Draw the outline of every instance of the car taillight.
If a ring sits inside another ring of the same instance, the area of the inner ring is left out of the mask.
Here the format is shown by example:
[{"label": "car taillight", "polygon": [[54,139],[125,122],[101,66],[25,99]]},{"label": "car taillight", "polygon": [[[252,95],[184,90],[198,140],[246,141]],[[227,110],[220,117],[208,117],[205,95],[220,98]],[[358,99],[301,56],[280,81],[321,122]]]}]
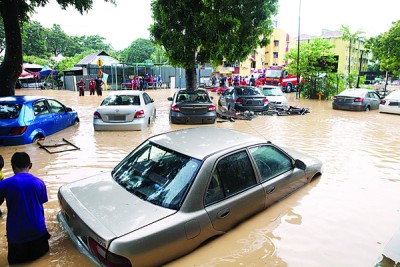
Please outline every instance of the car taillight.
[{"label": "car taillight", "polygon": [[334,95],[333,100],[336,100],[337,98],[337,96],[335,96]]},{"label": "car taillight", "polygon": [[134,118],[144,118],[145,117],[144,110],[138,110],[135,114]]},{"label": "car taillight", "polygon": [[21,135],[26,131],[27,127],[28,126],[24,126],[20,127],[15,127],[11,128],[11,129],[8,134],[9,135]]},{"label": "car taillight", "polygon": [[236,103],[243,103],[243,99],[239,98],[237,98],[233,101]]},{"label": "car taillight", "polygon": [[268,104],[268,99],[266,98],[263,100],[264,104],[264,105]]},{"label": "car taillight", "polygon": [[88,240],[90,250],[95,257],[106,266],[111,267],[133,267],[128,259],[124,257],[110,252],[105,248],[98,243],[96,241],[89,237]]},{"label": "car taillight", "polygon": [[208,111],[215,111],[216,110],[216,106],[215,105],[211,105],[210,107],[209,105]]},{"label": "car taillight", "polygon": [[385,105],[386,102],[387,101],[382,99],[380,102],[380,104]]},{"label": "car taillight", "polygon": [[180,112],[180,110],[178,106],[174,105],[172,105],[171,108],[172,111],[176,112]]},{"label": "car taillight", "polygon": [[354,101],[355,102],[363,102],[364,100],[365,99],[361,97],[357,97]]},{"label": "car taillight", "polygon": [[94,119],[101,119],[101,117],[100,113],[96,111],[95,113],[94,111],[93,117],[94,115]]}]

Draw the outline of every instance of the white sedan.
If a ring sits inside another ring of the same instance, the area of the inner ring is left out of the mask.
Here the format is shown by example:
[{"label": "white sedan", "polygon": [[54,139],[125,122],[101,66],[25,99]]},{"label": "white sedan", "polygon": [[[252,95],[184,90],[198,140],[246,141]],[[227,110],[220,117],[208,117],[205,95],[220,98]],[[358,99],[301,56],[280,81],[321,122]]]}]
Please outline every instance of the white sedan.
[{"label": "white sedan", "polygon": [[397,90],[392,92],[383,99],[381,101],[379,107],[379,112],[388,113],[400,114],[400,90]]},{"label": "white sedan", "polygon": [[146,128],[156,116],[156,110],[153,99],[144,91],[116,91],[111,93],[105,97],[100,105],[94,113],[93,122],[94,129],[97,131],[116,130],[142,130]]}]

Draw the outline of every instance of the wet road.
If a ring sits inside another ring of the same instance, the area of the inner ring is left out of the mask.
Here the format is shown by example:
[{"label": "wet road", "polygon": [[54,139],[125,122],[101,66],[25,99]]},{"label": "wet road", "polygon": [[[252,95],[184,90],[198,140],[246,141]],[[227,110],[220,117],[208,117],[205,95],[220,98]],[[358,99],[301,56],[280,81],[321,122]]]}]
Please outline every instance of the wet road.
[{"label": "wet road", "polygon": [[[291,104],[309,108],[311,113],[301,116],[260,116],[251,121],[240,121],[215,123],[215,127],[229,128],[261,136],[281,146],[290,147],[317,157],[324,162],[324,174],[317,180],[243,223],[225,235],[217,238],[199,248],[190,254],[168,264],[168,266],[350,266],[374,266],[380,259],[385,245],[400,227],[400,115],[381,114],[377,111],[363,112],[332,111],[330,101],[296,100],[293,93],[288,99]],[[33,263],[22,266],[94,266],[77,251],[61,228],[55,217],[58,211],[57,192],[60,185],[111,169],[136,146],[149,136],[167,131],[196,126],[170,125],[168,119],[169,103],[166,98],[172,95],[175,89],[149,90],[149,94],[156,102],[157,118],[150,128],[140,132],[94,132],[92,124],[92,114],[102,98],[95,96],[78,97],[78,92],[62,91],[17,90],[17,94],[36,94],[52,96],[78,111],[81,123],[49,137],[45,141],[60,141],[63,137],[78,146],[81,150],[49,154],[36,144],[12,147],[0,147],[0,153],[4,157],[6,165],[3,171],[6,177],[11,176],[10,157],[16,151],[25,151],[30,154],[33,164],[32,173],[42,178],[48,187],[49,202],[44,205],[47,225],[52,236],[50,240],[50,253]],[[7,266],[7,244],[5,234],[5,214],[0,220],[0,266]],[[0,208],[4,212],[6,208],[4,203]],[[213,95],[216,103],[218,95]]]}]

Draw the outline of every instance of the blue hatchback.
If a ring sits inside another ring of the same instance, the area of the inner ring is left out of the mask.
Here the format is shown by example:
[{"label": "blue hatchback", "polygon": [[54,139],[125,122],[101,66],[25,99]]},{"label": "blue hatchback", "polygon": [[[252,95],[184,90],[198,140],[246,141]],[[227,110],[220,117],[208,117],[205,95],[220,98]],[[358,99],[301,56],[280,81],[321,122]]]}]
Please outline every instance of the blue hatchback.
[{"label": "blue hatchback", "polygon": [[0,98],[0,146],[21,145],[31,143],[55,133],[75,124],[79,123],[79,118],[77,112],[57,101],[57,100],[41,96],[9,96]]}]

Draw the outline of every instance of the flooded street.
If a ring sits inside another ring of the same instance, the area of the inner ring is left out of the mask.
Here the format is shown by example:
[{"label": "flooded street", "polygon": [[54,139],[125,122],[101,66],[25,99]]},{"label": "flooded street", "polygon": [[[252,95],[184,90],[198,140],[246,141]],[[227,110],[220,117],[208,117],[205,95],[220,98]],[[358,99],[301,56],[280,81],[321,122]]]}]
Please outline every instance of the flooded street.
[{"label": "flooded street", "polygon": [[[303,116],[260,116],[251,121],[238,120],[234,122],[227,121],[216,123],[214,127],[230,128],[263,137],[280,146],[289,147],[319,158],[324,163],[324,173],[320,178],[221,236],[205,244],[190,254],[171,262],[166,266],[316,266],[374,266],[380,259],[386,244],[400,227],[400,115],[380,114],[377,110],[366,112],[353,112],[332,110],[331,102],[302,99],[296,101],[294,93],[289,95],[289,104],[310,108],[310,113]],[[149,95],[154,99],[158,116],[149,129],[139,132],[94,132],[92,122],[93,112],[103,98],[87,94],[80,98],[77,92],[44,90],[17,90],[15,94],[36,94],[50,96],[77,110],[80,118],[80,126],[74,126],[48,137],[46,141],[60,141],[63,137],[77,146],[80,150],[50,154],[35,144],[11,147],[0,147],[0,153],[5,159],[4,176],[8,177],[13,175],[9,160],[15,151],[25,151],[30,155],[33,165],[31,172],[45,181],[48,190],[49,202],[45,204],[45,214],[49,231],[52,236],[50,240],[50,253],[35,262],[22,266],[94,266],[91,262],[74,247],[56,219],[58,210],[57,191],[62,184],[110,170],[123,158],[147,137],[168,131],[191,127],[209,127],[194,125],[170,125],[168,117],[169,105],[167,97],[172,96],[176,89],[148,90]],[[7,266],[7,243],[5,235],[6,216],[0,217],[0,266]],[[216,104],[219,96],[211,93]],[[0,208],[4,212],[7,206],[3,203]]]}]

